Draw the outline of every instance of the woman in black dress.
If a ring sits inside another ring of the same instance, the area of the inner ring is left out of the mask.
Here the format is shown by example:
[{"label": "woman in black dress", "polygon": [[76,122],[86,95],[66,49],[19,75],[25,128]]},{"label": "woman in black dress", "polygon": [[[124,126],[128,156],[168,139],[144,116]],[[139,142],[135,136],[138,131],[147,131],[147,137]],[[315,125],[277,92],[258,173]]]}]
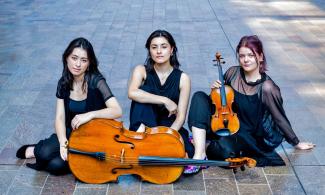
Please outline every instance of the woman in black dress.
[{"label": "woman in black dress", "polygon": [[[266,73],[266,60],[263,48],[262,43],[257,36],[243,36],[236,49],[237,56],[240,66],[234,66],[228,69],[224,75],[225,83],[233,88],[235,94],[234,107],[240,122],[240,128],[238,132],[230,136],[221,137],[214,134],[210,128],[211,116],[215,109],[208,95],[203,92],[197,92],[193,95],[189,112],[188,124],[193,134],[193,138],[195,150],[194,159],[200,159],[223,160],[230,157],[248,156],[257,159],[257,166],[268,166],[285,165],[281,158],[274,150],[284,139],[297,149],[310,149],[314,147],[314,143],[300,142],[293,130],[282,106],[283,103],[279,87],[274,82]],[[197,173],[201,167],[197,166],[189,166],[184,171],[185,174],[190,174]],[[215,81],[210,88],[220,88],[220,81]],[[205,142],[209,139],[209,145]]]},{"label": "woman in black dress", "polygon": [[184,139],[185,144],[185,148],[189,156],[192,156],[194,152],[193,146],[188,142],[188,131],[182,127],[184,123],[186,116],[190,92],[190,79],[187,74],[186,74],[179,69],[180,65],[177,58],[177,49],[176,44],[171,34],[164,30],[156,30],[148,38],[145,46],[148,51],[147,59],[144,65],[139,65],[135,67],[129,83],[128,94],[129,98],[132,100],[130,114],[130,125],[129,129],[134,131],[141,132],[145,132],[145,127],[166,126],[178,131]]},{"label": "woman in black dress", "polygon": [[98,69],[98,62],[92,46],[90,42],[84,38],[77,38],[71,42],[64,52],[62,57],[63,65],[63,69],[62,76],[58,82],[56,95],[57,99],[56,109],[55,126],[56,133],[51,135],[49,138],[40,141],[36,144],[23,146],[17,151],[16,156],[22,159],[36,157],[36,164],[27,163],[28,167],[38,170],[45,170],[52,174],[57,175],[65,174],[70,172],[67,161],[67,146],[71,131],[76,129],[81,125],[95,118],[102,118],[113,119],[121,117],[122,111],[116,99],[113,95],[104,78]]}]

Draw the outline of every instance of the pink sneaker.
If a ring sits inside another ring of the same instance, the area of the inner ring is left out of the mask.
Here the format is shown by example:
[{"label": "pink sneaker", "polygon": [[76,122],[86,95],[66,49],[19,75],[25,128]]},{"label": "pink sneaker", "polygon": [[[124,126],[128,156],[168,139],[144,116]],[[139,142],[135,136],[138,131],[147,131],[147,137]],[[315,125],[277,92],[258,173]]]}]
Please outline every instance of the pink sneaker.
[{"label": "pink sneaker", "polygon": [[[205,166],[195,165],[189,165],[185,167],[183,173],[183,174],[188,175],[196,174],[197,173],[202,169],[206,169],[210,166],[207,166],[203,165]],[[204,160],[208,160],[206,156],[204,159]]]},{"label": "pink sneaker", "polygon": [[193,165],[189,165],[185,167],[183,173],[183,174],[188,175],[190,175],[195,174],[199,172],[201,168],[200,166]]}]

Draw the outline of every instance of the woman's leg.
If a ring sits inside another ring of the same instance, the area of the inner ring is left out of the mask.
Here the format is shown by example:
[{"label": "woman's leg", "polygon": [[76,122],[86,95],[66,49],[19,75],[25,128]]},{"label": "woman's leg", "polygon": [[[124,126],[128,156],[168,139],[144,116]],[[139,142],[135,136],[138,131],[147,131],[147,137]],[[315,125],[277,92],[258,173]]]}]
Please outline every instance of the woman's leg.
[{"label": "woman's leg", "polygon": [[192,144],[191,142],[190,144],[189,135],[188,131],[184,128],[183,127],[178,131],[179,133],[182,137],[184,142],[185,150],[187,154],[187,155],[189,158],[193,158],[194,152],[194,148]]},{"label": "woman's leg", "polygon": [[[152,127],[158,126],[157,125],[157,115],[153,104],[141,103],[134,101],[132,101],[130,111],[130,123],[129,130],[141,132],[144,132],[145,128],[145,126]],[[146,86],[142,86],[141,89],[147,92],[151,93],[151,89],[150,88]]]},{"label": "woman's leg", "polygon": [[241,155],[241,150],[244,145],[241,139],[241,138],[236,135],[231,135],[229,136],[221,137],[217,140],[212,140],[208,147],[207,148],[206,152],[209,159],[214,160],[224,160],[228,158],[233,158],[242,156]]},{"label": "woman's leg", "polygon": [[42,161],[47,162],[52,159],[59,155],[60,157],[60,145],[56,134],[52,134],[49,138],[39,141],[39,142],[35,147],[34,151],[35,157],[38,161]]},{"label": "woman's leg", "polygon": [[62,159],[60,156],[54,158],[49,161],[46,168],[44,169],[47,171],[51,174],[56,175],[62,175],[67,174],[71,172],[68,165],[68,162],[63,160]]},{"label": "woman's leg", "polygon": [[190,107],[189,111],[188,124],[192,132],[195,150],[195,152],[193,158],[196,159],[204,159],[206,156],[205,147],[206,149],[206,135],[210,128],[211,116],[211,101],[209,97],[206,93],[200,91],[195,93],[194,94],[192,98]]},{"label": "woman's leg", "polygon": [[193,159],[204,159],[206,156],[205,147],[206,149],[206,131],[205,129],[201,129],[194,126],[192,126],[192,133],[195,151],[194,154]]},{"label": "woman's leg", "polygon": [[46,170],[46,169],[48,165],[51,160],[57,157],[60,157],[60,145],[56,134],[52,134],[49,138],[42,140],[41,140],[35,145],[33,153],[34,153],[36,159],[36,163],[34,164],[27,164],[27,166],[36,170]]},{"label": "woman's leg", "polygon": [[152,104],[148,104],[140,103],[133,101],[132,101],[130,113],[130,125],[129,130],[143,132],[145,127],[146,126],[150,127],[154,127],[157,126],[157,122],[156,119],[157,117]]}]

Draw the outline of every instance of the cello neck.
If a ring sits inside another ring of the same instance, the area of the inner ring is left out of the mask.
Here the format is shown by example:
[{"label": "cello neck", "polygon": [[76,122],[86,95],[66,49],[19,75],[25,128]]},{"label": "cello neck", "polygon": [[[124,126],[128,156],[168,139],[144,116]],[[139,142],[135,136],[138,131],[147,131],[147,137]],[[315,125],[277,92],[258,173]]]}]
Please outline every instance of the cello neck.
[{"label": "cello neck", "polygon": [[246,165],[251,168],[256,166],[256,161],[253,159],[246,157],[232,158],[228,158],[224,160],[226,161],[206,160],[187,159],[179,158],[160,157],[154,156],[141,156],[137,159],[139,160],[138,164],[143,166],[148,165],[155,166],[159,165],[168,166],[176,166],[197,165],[216,166],[229,167],[233,168],[240,167]]},{"label": "cello neck", "polygon": [[147,165],[151,165],[151,166],[155,165],[159,165],[178,166],[195,165],[199,165],[218,166],[230,166],[230,162],[222,161],[202,160],[191,159],[175,158],[160,157],[152,156],[141,156],[137,159],[139,160],[138,164],[143,166]]}]

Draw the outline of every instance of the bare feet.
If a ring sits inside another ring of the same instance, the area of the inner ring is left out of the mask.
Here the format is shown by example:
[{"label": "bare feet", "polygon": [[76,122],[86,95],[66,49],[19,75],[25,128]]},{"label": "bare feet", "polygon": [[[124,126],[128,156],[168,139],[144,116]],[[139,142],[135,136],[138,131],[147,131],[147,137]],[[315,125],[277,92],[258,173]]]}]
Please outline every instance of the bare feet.
[{"label": "bare feet", "polygon": [[206,155],[206,153],[203,153],[199,154],[195,153],[193,157],[193,159],[202,160],[207,158]]},{"label": "bare feet", "polygon": [[141,132],[139,133],[145,132],[145,125],[141,123],[141,125],[139,127],[136,132]]},{"label": "bare feet", "polygon": [[34,158],[35,157],[34,153],[34,149],[35,147],[34,146],[30,146],[29,148],[28,146],[25,152],[26,159],[27,158]]}]

